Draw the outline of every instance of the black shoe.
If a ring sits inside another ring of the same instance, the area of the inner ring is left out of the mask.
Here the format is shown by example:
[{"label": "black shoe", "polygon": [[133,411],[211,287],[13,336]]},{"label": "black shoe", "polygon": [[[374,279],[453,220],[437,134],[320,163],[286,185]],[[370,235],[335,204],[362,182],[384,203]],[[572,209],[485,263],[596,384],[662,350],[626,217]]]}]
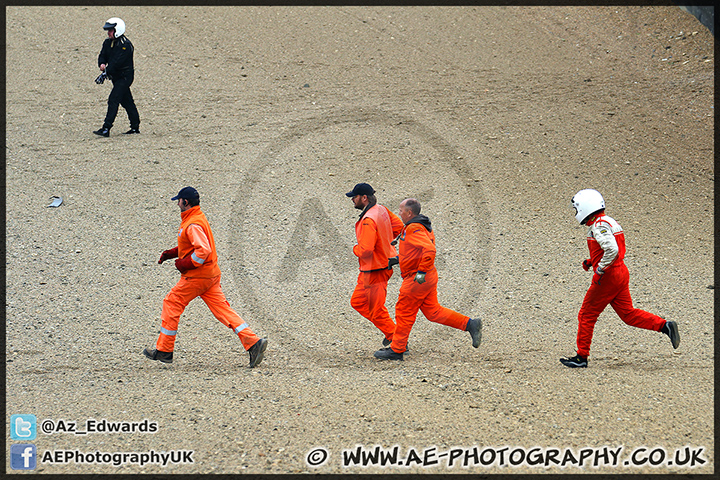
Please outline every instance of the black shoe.
[{"label": "black shoe", "polygon": [[384,360],[398,360],[403,361],[403,353],[395,353],[392,349],[388,347],[389,348],[384,348],[374,352],[374,356],[379,359]]},{"label": "black shoe", "polygon": [[248,350],[250,358],[249,368],[253,368],[261,363],[265,351],[268,343],[267,339],[263,338],[257,342]]},{"label": "black shoe", "polygon": [[481,343],[482,337],[482,323],[480,319],[469,319],[466,327],[466,331],[470,333],[472,340],[472,346],[477,349]]},{"label": "black shoe", "polygon": [[666,333],[670,339],[674,349],[677,349],[680,343],[680,337],[678,327],[676,321],[666,321],[667,333]]},{"label": "black shoe", "polygon": [[93,131],[94,134],[105,137],[109,137],[109,131],[111,131],[107,128],[102,127],[102,128],[99,129],[95,131]]},{"label": "black shoe", "polygon": [[125,134],[138,134],[140,133],[139,128],[129,128],[131,129],[126,132],[123,133]]},{"label": "black shoe", "polygon": [[148,358],[152,360],[157,360],[164,363],[173,363],[173,352],[167,352],[159,351],[155,348],[149,349],[150,348],[145,348],[142,353]]},{"label": "black shoe", "polygon": [[[390,346],[392,342],[386,338],[384,338],[382,342],[383,347],[388,347]],[[409,350],[409,348],[407,344],[406,345],[405,352],[402,353],[407,353]]]},{"label": "black shoe", "polygon": [[560,362],[564,365],[571,368],[586,368],[588,364],[587,362],[587,358],[584,358],[578,355],[568,358],[560,358]]}]

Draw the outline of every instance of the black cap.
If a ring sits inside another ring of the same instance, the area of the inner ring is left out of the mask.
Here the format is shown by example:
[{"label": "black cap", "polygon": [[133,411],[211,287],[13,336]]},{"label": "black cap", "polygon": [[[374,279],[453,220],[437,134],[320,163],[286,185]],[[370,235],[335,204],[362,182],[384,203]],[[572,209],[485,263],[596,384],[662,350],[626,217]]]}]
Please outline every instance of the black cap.
[{"label": "black cap", "polygon": [[357,195],[371,195],[375,193],[375,190],[367,183],[357,183],[351,192],[346,193],[346,197],[353,197]]},{"label": "black cap", "polygon": [[186,199],[191,200],[199,200],[199,194],[195,188],[188,186],[181,189],[180,192],[174,197],[170,200]]}]

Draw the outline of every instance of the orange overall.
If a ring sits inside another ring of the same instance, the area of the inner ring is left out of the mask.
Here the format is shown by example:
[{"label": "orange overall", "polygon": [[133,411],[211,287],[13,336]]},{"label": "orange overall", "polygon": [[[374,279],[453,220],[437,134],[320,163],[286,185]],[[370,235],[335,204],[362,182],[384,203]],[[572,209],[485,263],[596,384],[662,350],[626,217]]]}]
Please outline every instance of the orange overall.
[{"label": "orange overall", "polygon": [[216,318],[235,332],[246,351],[260,339],[230,306],[220,286],[221,273],[218,265],[214,239],[208,221],[198,205],[181,213],[181,224],[178,235],[178,256],[182,259],[189,255],[195,268],[185,271],[178,282],[165,297],[161,315],[162,325],[156,347],[159,352],[173,352],[180,316],[193,298],[201,297]]},{"label": "orange overall", "polygon": [[[423,215],[418,215],[409,222],[402,232],[399,239],[399,263],[403,280],[395,310],[396,328],[392,338],[391,349],[397,353],[405,352],[409,335],[420,309],[428,320],[462,330],[466,329],[469,317],[439,305],[437,294],[438,272],[434,265],[436,253],[435,239],[429,220]],[[417,283],[414,276],[419,272],[426,272],[425,283]]]},{"label": "orange overall", "polygon": [[389,265],[389,258],[397,256],[395,249],[391,244],[392,240],[401,232],[403,224],[400,218],[381,205],[376,204],[365,210],[355,226],[358,243],[353,247],[353,253],[358,257],[360,271],[355,289],[351,298],[351,306],[363,316],[372,322],[384,334],[387,339],[391,341],[395,328],[395,324],[391,318],[385,304],[387,292],[387,284],[393,273],[392,269]]}]

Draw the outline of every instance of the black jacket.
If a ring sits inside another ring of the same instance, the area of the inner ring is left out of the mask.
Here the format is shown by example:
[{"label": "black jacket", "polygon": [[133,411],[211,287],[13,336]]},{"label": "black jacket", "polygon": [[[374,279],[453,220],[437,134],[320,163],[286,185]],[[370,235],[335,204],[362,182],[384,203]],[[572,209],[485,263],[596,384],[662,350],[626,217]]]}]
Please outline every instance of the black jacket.
[{"label": "black jacket", "polygon": [[123,35],[115,39],[106,38],[104,42],[98,58],[98,66],[101,64],[106,64],[106,71],[110,79],[117,78],[121,78],[129,75],[134,74],[134,64],[133,59],[134,47],[127,37]]}]

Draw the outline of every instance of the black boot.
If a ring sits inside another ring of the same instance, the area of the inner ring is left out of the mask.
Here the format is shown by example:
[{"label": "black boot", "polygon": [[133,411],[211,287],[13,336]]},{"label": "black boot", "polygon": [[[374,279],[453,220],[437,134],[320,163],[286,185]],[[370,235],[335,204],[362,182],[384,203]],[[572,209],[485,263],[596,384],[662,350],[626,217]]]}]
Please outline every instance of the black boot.
[{"label": "black boot", "polygon": [[154,348],[145,348],[142,353],[148,358],[152,360],[157,360],[164,363],[173,363],[173,352],[166,352],[160,351]]},{"label": "black boot", "polygon": [[470,333],[472,340],[472,346],[477,349],[481,343],[482,337],[482,323],[480,319],[469,319],[466,327],[466,331]]},{"label": "black boot", "polygon": [[105,137],[109,137],[109,133],[110,129],[109,128],[101,127],[101,128],[95,131],[93,131],[94,134]]},{"label": "black boot", "polygon": [[249,367],[253,368],[261,363],[268,343],[267,339],[263,338],[257,342],[248,350],[250,357],[250,362]]},{"label": "black boot", "polygon": [[381,360],[396,360],[403,361],[403,353],[398,353],[394,351],[389,347],[383,348],[375,352],[374,355],[377,358]]}]

